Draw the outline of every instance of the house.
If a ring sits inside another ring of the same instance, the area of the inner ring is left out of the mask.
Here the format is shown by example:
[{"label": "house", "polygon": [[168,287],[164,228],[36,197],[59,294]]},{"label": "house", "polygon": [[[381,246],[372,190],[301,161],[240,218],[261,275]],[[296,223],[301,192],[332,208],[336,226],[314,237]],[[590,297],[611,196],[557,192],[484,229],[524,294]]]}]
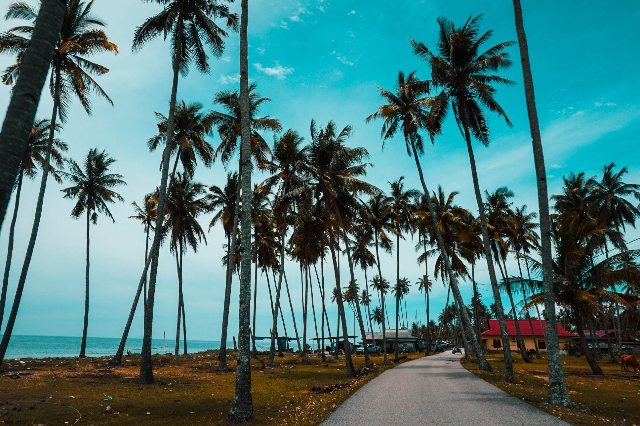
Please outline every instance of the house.
[{"label": "house", "polygon": [[[403,329],[398,329],[398,343],[400,351],[405,350],[409,352],[415,352],[424,345],[422,340],[417,337],[413,336],[411,330]],[[369,333],[365,333],[366,339],[366,344],[369,345],[374,344],[382,348],[383,344],[383,336],[382,332],[374,332],[373,335]],[[387,353],[391,353],[395,351],[395,339],[396,329],[385,330]]]},{"label": "house", "polygon": [[[520,328],[526,350],[535,350],[534,338],[537,342],[539,350],[544,352],[547,348],[545,335],[546,325],[546,321],[542,320],[532,319],[533,331],[531,328],[528,320],[518,320],[518,324]],[[491,352],[499,352],[503,350],[501,336],[500,325],[498,320],[489,320],[489,330],[482,332],[482,347]],[[515,325],[515,320],[506,320],[507,330],[509,335],[511,351],[518,351],[516,326]],[[566,343],[571,342],[575,335],[566,331],[559,322],[557,324],[558,335],[561,351]]]}]

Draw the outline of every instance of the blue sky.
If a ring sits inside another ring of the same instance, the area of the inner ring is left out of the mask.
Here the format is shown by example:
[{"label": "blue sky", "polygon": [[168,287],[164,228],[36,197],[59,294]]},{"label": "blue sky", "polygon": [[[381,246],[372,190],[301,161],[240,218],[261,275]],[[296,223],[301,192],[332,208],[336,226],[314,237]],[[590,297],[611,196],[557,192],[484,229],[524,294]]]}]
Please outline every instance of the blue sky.
[{"label": "blue sky", "polygon": [[[250,0],[250,77],[262,95],[273,98],[261,112],[280,119],[285,129],[292,128],[308,139],[311,118],[322,124],[334,119],[338,126],[352,125],[355,132],[349,143],[368,148],[373,165],[366,179],[386,191],[389,182],[405,175],[408,187],[419,188],[417,172],[400,139],[390,140],[382,152],[379,123],[366,124],[364,119],[382,104],[376,86],[393,89],[399,71],[417,71],[420,78],[429,78],[429,67],[411,53],[411,38],[433,47],[437,36],[437,17],[444,16],[460,25],[470,14],[485,14],[480,29],[495,31],[488,45],[516,39],[511,2],[345,1],[326,0],[284,1]],[[551,192],[558,193],[563,176],[573,171],[596,175],[610,162],[629,167],[628,181],[640,183],[640,166],[636,146],[640,129],[640,112],[636,34],[629,29],[640,27],[640,5],[634,2],[616,2],[606,8],[596,1],[581,2],[579,9],[569,2],[523,1],[525,24],[528,38]],[[143,226],[129,219],[132,201],[139,201],[159,183],[159,152],[149,153],[145,141],[156,132],[154,111],[167,112],[171,80],[169,45],[157,38],[136,54],[130,53],[133,29],[160,8],[157,4],[126,0],[95,0],[94,13],[108,23],[107,32],[121,53],[94,58],[111,70],[98,80],[115,102],[114,108],[96,97],[90,118],[76,102],[60,137],[70,145],[69,155],[77,161],[92,147],[103,149],[118,160],[112,169],[124,175],[129,185],[119,191],[127,201],[111,207],[117,224],[102,217],[92,229],[90,336],[120,336],[142,268],[144,244]],[[60,186],[50,180],[38,240],[15,330],[16,334],[81,335],[84,294],[84,223],[70,218],[72,202],[61,198]],[[497,98],[514,124],[511,129],[498,116],[490,116],[492,142],[489,148],[475,145],[481,187],[491,191],[506,185],[515,192],[514,203],[537,211],[535,179],[517,45],[508,49],[515,64],[501,75],[515,80],[516,86],[499,87]],[[193,339],[214,340],[220,336],[224,275],[221,264],[223,235],[218,227],[207,233],[207,246],[185,256],[185,300],[189,335]],[[441,184],[446,192],[458,191],[457,203],[476,213],[468,160],[462,137],[451,117],[433,146],[428,146],[421,162],[431,191]],[[202,102],[207,110],[213,108],[211,100],[217,91],[234,89],[238,83],[238,34],[231,34],[222,58],[211,61],[211,74],[202,76],[194,69],[180,82],[178,99]],[[177,284],[175,264],[167,249],[162,249],[154,322],[154,337],[175,331]],[[10,291],[11,299],[28,239],[39,180],[25,185],[18,222]],[[401,242],[402,275],[414,282],[424,273],[414,260],[413,241]],[[258,335],[268,335],[270,314],[263,279],[259,282]],[[220,163],[209,169],[198,169],[195,179],[208,185],[224,185],[225,171]],[[407,301],[410,320],[416,315],[424,322],[423,298],[415,288]],[[296,265],[288,267],[299,322],[301,318],[299,281]],[[432,313],[438,313],[444,305],[447,291],[438,281],[432,292]],[[491,301],[486,265],[480,265],[476,274],[486,303]],[[237,280],[233,292],[230,335],[237,335]],[[386,255],[382,262],[384,276],[395,277],[395,256]],[[38,116],[49,117],[52,105],[49,94],[44,92]],[[8,86],[0,87],[0,113],[4,116],[10,94]],[[0,236],[0,259],[6,257],[8,219]],[[137,337],[143,333],[139,314],[130,335]],[[1,69],[13,63],[13,57],[0,56]],[[465,283],[463,293],[470,301],[470,283]],[[18,24],[2,21],[1,30]],[[202,217],[202,225],[207,227],[210,217]],[[639,234],[634,230],[628,233],[630,240]],[[216,146],[220,139],[216,136],[209,139]]]}]

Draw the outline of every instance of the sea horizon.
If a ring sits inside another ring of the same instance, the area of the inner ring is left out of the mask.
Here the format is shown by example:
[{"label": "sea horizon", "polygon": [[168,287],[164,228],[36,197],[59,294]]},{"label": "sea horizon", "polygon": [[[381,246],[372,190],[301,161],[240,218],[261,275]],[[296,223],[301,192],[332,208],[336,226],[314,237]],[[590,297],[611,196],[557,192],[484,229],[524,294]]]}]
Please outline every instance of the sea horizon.
[{"label": "sea horizon", "polygon": [[[73,358],[78,357],[82,338],[77,336],[17,335],[13,335],[11,339],[4,359],[14,359],[31,358],[35,359],[50,358]],[[102,337],[87,337],[86,357],[107,357],[116,354],[121,338]],[[189,353],[195,353],[210,350],[216,350],[220,348],[220,341],[196,340],[187,339],[187,348]],[[153,338],[152,343],[152,354],[174,353],[175,349],[175,339]],[[125,347],[125,352],[139,353],[142,345],[142,338],[128,337]],[[256,341],[257,350],[267,350],[270,342],[266,341]],[[182,340],[180,346],[180,353],[183,353]],[[232,348],[232,339],[228,343]]]}]

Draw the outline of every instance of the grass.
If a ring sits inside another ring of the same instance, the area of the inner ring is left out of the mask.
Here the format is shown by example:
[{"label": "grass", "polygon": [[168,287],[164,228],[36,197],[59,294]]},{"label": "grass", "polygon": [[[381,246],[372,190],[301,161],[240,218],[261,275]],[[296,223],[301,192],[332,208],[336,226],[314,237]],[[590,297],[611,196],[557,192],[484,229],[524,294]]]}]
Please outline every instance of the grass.
[{"label": "grass", "polygon": [[[171,355],[154,356],[154,374],[156,382],[152,385],[140,385],[136,382],[139,371],[139,357],[125,357],[121,367],[110,368],[107,358],[22,360],[10,360],[3,363],[0,378],[0,424],[102,424],[113,425],[136,424],[163,425],[224,424],[231,407],[235,386],[234,372],[223,374],[218,373],[217,352],[210,351],[181,357],[176,363]],[[298,356],[288,353],[284,358],[276,358],[276,368],[266,368],[267,355],[261,355],[252,361],[252,384],[255,424],[306,425],[318,424],[363,384],[394,365],[390,358],[389,366],[382,366],[382,357],[374,356],[375,371],[361,377],[350,379],[345,375],[344,356],[338,362],[331,358],[324,362],[312,355],[307,364],[303,364]],[[358,372],[364,365],[364,356],[353,356],[354,364]],[[235,354],[230,354],[229,368],[235,369]],[[403,361],[423,356],[418,353],[410,355]],[[313,391],[313,387],[322,388],[323,392]]]},{"label": "grass", "polygon": [[533,364],[524,364],[518,356],[514,368],[517,384],[509,384],[504,381],[504,364],[501,355],[488,355],[488,359],[495,373],[490,373],[478,370],[474,364],[467,363],[463,358],[462,365],[477,376],[514,396],[522,399],[530,404],[574,425],[592,425],[596,424],[619,425],[640,425],[640,373],[621,373],[620,364],[607,363],[607,357],[598,361],[605,376],[594,376],[584,357],[562,356],[566,383],[574,409],[569,409],[548,404],[548,366],[546,357],[535,359]]}]

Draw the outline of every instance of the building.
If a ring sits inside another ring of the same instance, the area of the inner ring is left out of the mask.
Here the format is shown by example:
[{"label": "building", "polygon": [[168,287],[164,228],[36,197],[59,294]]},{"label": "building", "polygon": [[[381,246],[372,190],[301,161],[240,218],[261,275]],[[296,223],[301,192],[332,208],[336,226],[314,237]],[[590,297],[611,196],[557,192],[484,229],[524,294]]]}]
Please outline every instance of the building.
[{"label": "building", "polygon": [[[403,329],[398,329],[398,343],[400,351],[406,350],[408,352],[415,352],[424,346],[422,340],[417,337],[413,336],[411,330]],[[374,344],[382,348],[383,344],[383,337],[382,332],[373,332],[373,338],[370,332],[365,333],[366,339],[366,344],[370,345]],[[392,330],[385,330],[385,334],[387,347],[387,353],[395,352],[395,336],[396,330],[390,329]]]},{"label": "building", "polygon": [[[540,321],[536,319],[532,319],[533,331],[531,328],[528,320],[518,320],[518,322],[526,349],[527,350],[535,350],[534,339],[536,340],[540,351],[545,352],[547,348],[545,335],[546,325],[546,321]],[[489,330],[482,332],[482,347],[491,352],[498,352],[503,351],[500,328],[499,320],[489,320]],[[507,329],[509,334],[510,346],[511,351],[518,351],[517,340],[517,333],[515,324],[515,320],[506,320]],[[566,331],[559,322],[557,325],[560,348],[562,350],[565,344],[571,342],[575,335]]]}]

